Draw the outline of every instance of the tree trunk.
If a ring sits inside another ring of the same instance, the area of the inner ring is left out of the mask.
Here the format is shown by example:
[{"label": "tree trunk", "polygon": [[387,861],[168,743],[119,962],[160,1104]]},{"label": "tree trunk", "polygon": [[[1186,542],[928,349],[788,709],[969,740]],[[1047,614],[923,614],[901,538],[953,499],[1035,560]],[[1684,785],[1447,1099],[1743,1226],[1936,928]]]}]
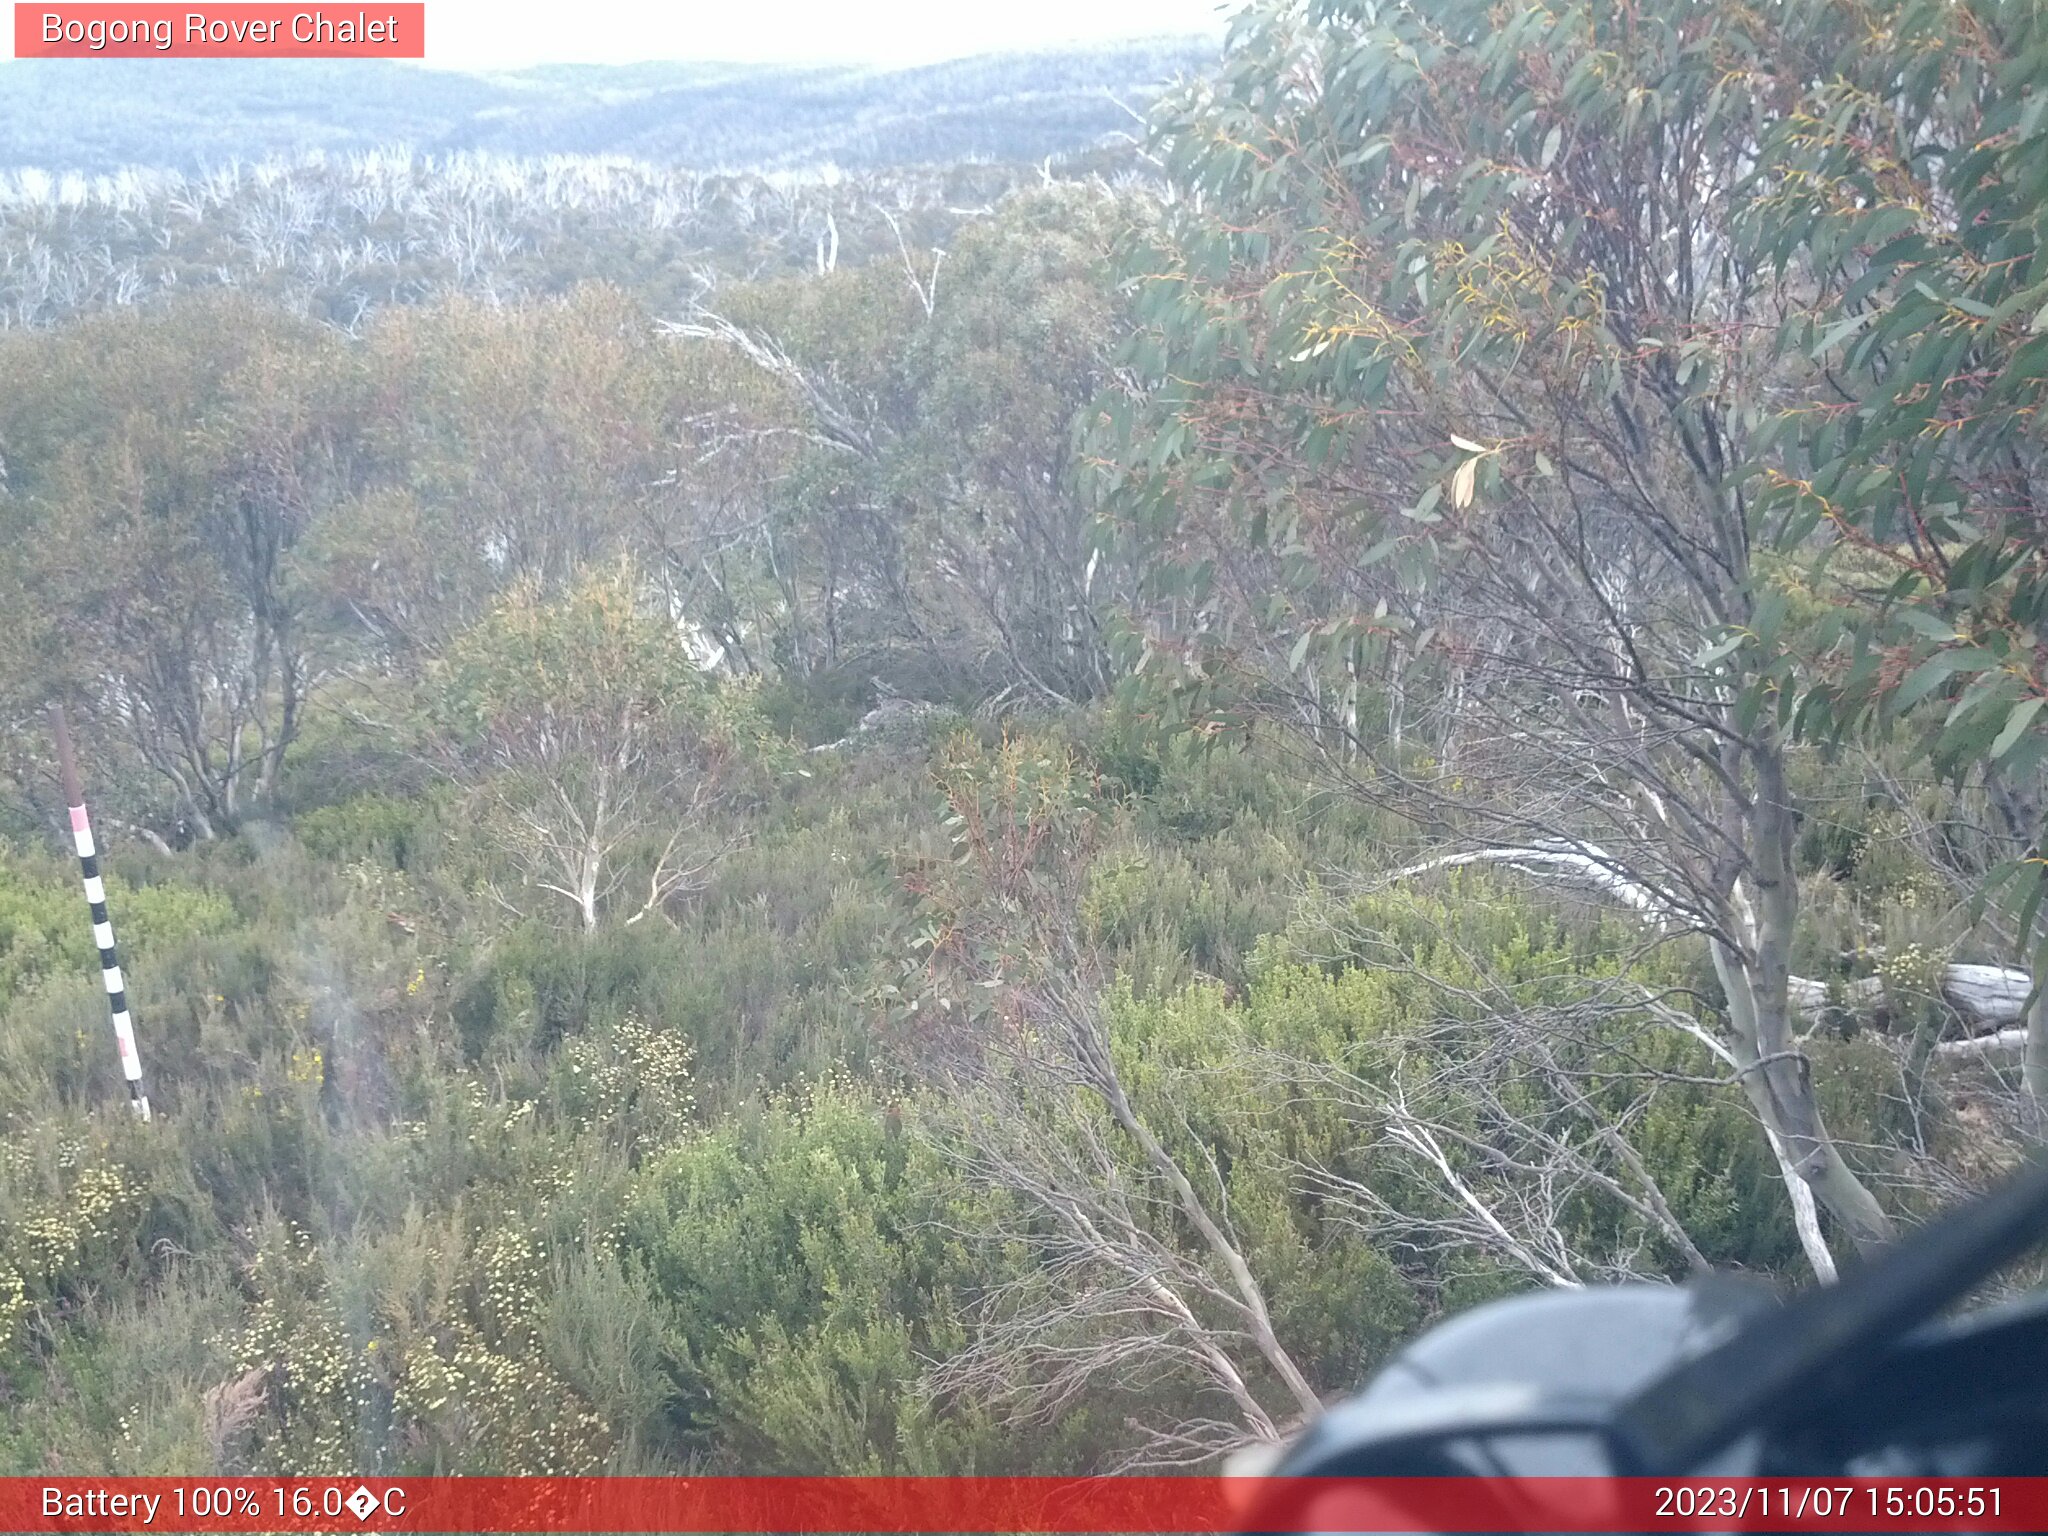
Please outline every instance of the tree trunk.
[{"label": "tree trunk", "polygon": [[1786,1165],[1800,1177],[1861,1250],[1875,1249],[1891,1241],[1895,1232],[1889,1216],[1836,1149],[1822,1122],[1806,1056],[1791,1047],[1782,999],[1775,1021],[1761,1011],[1748,968],[1719,941],[1712,944],[1713,960],[1728,1002],[1732,1058],[1744,1089]]},{"label": "tree trunk", "polygon": [[2023,1061],[2023,1077],[2026,1089],[2038,1111],[2048,1110],[2048,988],[2044,988],[2028,1010]]},{"label": "tree trunk", "polygon": [[1764,740],[1751,751],[1757,786],[1749,812],[1756,900],[1754,913],[1744,912],[1740,884],[1732,893],[1738,928],[1749,929],[1751,957],[1738,956],[1720,939],[1711,940],[1715,967],[1726,991],[1738,1069],[1746,1092],[1794,1168],[1861,1250],[1871,1250],[1890,1242],[1895,1234],[1891,1219],[1834,1146],[1822,1121],[1807,1056],[1798,1049],[1791,1026],[1789,955],[1797,921],[1798,887],[1791,856],[1796,834],[1781,756],[1774,741]]},{"label": "tree trunk", "polygon": [[1111,1066],[1106,1082],[1097,1086],[1115,1118],[1139,1144],[1148,1161],[1174,1192],[1183,1213],[1200,1234],[1213,1256],[1223,1264],[1242,1303],[1242,1311],[1256,1347],[1306,1414],[1320,1413],[1322,1402],[1278,1338],[1261,1288],[1238,1247],[1227,1238],[1195,1192],[1180,1165],[1135,1112]]}]

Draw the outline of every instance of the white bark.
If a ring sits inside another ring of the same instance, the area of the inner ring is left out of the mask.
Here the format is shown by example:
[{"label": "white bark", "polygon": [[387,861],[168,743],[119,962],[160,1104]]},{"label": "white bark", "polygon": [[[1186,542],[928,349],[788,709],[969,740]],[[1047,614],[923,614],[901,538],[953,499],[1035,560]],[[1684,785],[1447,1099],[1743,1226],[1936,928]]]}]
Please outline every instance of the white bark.
[{"label": "white bark", "polygon": [[[1392,879],[1404,879],[1439,869],[1480,864],[1505,865],[1527,873],[1576,879],[1638,912],[1661,929],[1678,925],[1674,904],[1651,887],[1622,875],[1599,847],[1560,843],[1481,849],[1436,857],[1394,872]],[[2029,972],[2014,967],[1956,962],[1946,967],[1941,983],[1941,998],[1972,1027],[2008,1027],[2023,1021],[2033,982]],[[1828,984],[1810,977],[1788,977],[1788,999],[1795,1013],[1811,1021],[1821,1017],[1830,1002]],[[1847,981],[1841,989],[1840,1004],[1854,1011],[1866,1011],[1882,1000],[1883,984],[1876,976]]]},{"label": "white bark", "polygon": [[1974,1024],[2003,1026],[2021,1022],[2033,985],[2031,974],[2023,970],[2002,966],[1953,964],[1946,968],[1941,985],[1942,997]]},{"label": "white bark", "polygon": [[1661,928],[1672,925],[1675,915],[1672,903],[1653,889],[1622,874],[1598,847],[1582,847],[1561,843],[1484,849],[1437,857],[1395,872],[1391,879],[1404,879],[1438,869],[1484,863],[1504,864],[1532,873],[1540,872],[1577,878],[1639,912]]},{"label": "white bark", "polygon": [[1944,1042],[1934,1047],[1933,1054],[1938,1057],[1957,1058],[1983,1057],[2024,1051],[2028,1043],[2028,1030],[2023,1027],[2005,1029],[1989,1034],[1956,1041]]},{"label": "white bark", "polygon": [[1787,1153],[1782,1139],[1768,1126],[1764,1128],[1788,1193],[1796,1231],[1802,1248],[1818,1280],[1824,1284],[1834,1284],[1838,1278],[1836,1266],[1819,1224],[1817,1202],[1811,1186],[1797,1171]]},{"label": "white bark", "polygon": [[[2001,1028],[2021,1023],[2032,987],[2031,973],[2014,967],[1957,963],[1946,966],[1940,984],[1940,998],[1973,1028]],[[1821,1018],[1830,1004],[1829,988],[1825,983],[1809,978],[1791,977],[1788,990],[1794,1011],[1811,1021]],[[1840,986],[1839,1005],[1853,1012],[1865,1012],[1882,1002],[1884,987],[1881,979],[1874,976],[1850,980]]]},{"label": "white bark", "polygon": [[[1764,1124],[1765,1133],[1785,1185],[1793,1213],[1795,1229],[1811,1268],[1822,1283],[1833,1283],[1837,1278],[1836,1266],[1819,1225],[1816,1200],[1811,1186],[1796,1168],[1781,1138],[1770,1125]],[[1646,1005],[1664,1022],[1692,1036],[1725,1065],[1736,1068],[1736,1056],[1724,1042],[1690,1016],[1666,1004],[1646,999]]]}]

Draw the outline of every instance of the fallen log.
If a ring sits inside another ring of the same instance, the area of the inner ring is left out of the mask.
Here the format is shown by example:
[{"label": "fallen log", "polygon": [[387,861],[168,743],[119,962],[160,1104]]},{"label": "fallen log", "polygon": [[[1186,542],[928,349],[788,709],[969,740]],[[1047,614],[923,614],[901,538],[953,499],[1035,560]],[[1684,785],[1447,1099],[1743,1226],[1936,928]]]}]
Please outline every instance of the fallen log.
[{"label": "fallen log", "polygon": [[2012,1025],[2021,1021],[2034,986],[2029,972],[2015,968],[1973,964],[1953,964],[1946,967],[1941,986],[1943,998],[1967,1019],[1980,1024]]},{"label": "fallen log", "polygon": [[1933,1049],[1934,1056],[1946,1058],[1969,1058],[2022,1052],[2026,1046],[2028,1031],[2023,1027],[2003,1029],[1989,1034],[1939,1043]]},{"label": "fallen log", "polygon": [[1558,841],[1519,847],[1490,848],[1440,856],[1394,872],[1390,879],[1401,880],[1439,869],[1484,864],[1505,864],[1524,873],[1574,879],[1637,911],[1659,928],[1676,927],[1678,916],[1673,904],[1658,892],[1620,872],[1604,851],[1593,845],[1578,846]]},{"label": "fallen log", "polygon": [[[1595,845],[1543,840],[1524,846],[1496,847],[1440,856],[1394,872],[1397,880],[1440,869],[1484,864],[1503,865],[1532,875],[1575,880],[1638,912],[1645,920],[1666,931],[1684,925],[1675,901],[1621,872],[1616,862]],[[1971,1028],[1983,1032],[2021,1024],[2033,983],[2029,972],[2013,967],[1958,962],[1945,967],[1940,984],[1940,997]],[[1857,1015],[1872,1014],[1883,1006],[1885,991],[1882,978],[1871,976],[1847,980],[1831,991],[1828,983],[1795,975],[1788,979],[1789,1000],[1795,1012],[1810,1023],[1821,1022],[1832,1007]]]},{"label": "fallen log", "polygon": [[[2032,987],[2031,974],[2024,970],[1994,965],[1954,963],[1945,967],[1940,984],[1940,997],[1967,1025],[1978,1030],[1997,1029],[2021,1023]],[[1832,992],[1828,984],[1814,979],[1795,976],[1788,978],[1788,994],[1794,1010],[1809,1022],[1819,1022],[1831,1008],[1840,1008],[1856,1016],[1875,1012],[1884,1002],[1884,983],[1880,977],[1870,976],[1842,982]]]}]

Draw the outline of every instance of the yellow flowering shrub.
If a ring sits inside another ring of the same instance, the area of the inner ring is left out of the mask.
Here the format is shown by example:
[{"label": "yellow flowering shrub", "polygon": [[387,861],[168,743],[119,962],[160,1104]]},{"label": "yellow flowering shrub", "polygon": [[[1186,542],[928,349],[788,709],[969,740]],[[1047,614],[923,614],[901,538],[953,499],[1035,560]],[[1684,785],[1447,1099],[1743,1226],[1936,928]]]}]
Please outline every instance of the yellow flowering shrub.
[{"label": "yellow flowering shrub", "polygon": [[0,1358],[11,1348],[35,1300],[103,1281],[103,1267],[116,1261],[117,1249],[132,1234],[142,1203],[144,1181],[106,1142],[30,1128],[0,1145]]}]

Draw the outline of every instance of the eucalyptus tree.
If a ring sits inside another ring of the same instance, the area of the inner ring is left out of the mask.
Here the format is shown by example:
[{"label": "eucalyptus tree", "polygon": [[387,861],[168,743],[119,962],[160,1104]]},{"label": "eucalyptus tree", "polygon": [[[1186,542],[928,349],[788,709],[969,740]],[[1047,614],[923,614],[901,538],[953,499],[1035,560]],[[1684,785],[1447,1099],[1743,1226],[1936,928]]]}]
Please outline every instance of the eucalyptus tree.
[{"label": "eucalyptus tree", "polygon": [[118,313],[81,322],[65,331],[8,336],[0,429],[9,471],[0,506],[0,587],[18,594],[7,610],[24,663],[2,684],[18,703],[35,695],[69,697],[90,730],[123,747],[157,788],[158,820],[204,840],[231,832],[251,807],[270,797],[325,671],[299,555],[310,532],[359,489],[365,468],[352,363],[333,335],[274,311],[224,299],[188,303],[157,314]]},{"label": "eucalyptus tree", "polygon": [[1171,722],[1212,734],[1275,727],[1350,792],[1399,804],[1463,855],[1564,868],[1633,904],[1658,931],[1703,938],[1722,996],[1705,1033],[1778,1152],[1816,1271],[1833,1270],[1812,1203],[1862,1247],[1888,1239],[1892,1219],[1827,1131],[1789,986],[1800,911],[1790,729],[1775,703],[1789,688],[1788,593],[1758,551],[1759,504],[1746,470],[1782,383],[1772,339],[1799,302],[1803,269],[1762,261],[1734,226],[1762,147],[1859,20],[1839,6],[1740,8],[1686,0],[1627,6],[1273,0],[1239,17],[1220,77],[1173,100],[1157,122],[1163,158],[1186,191],[1173,221],[1133,252],[1137,332],[1126,387],[1104,397],[1096,422],[1106,536],[1147,565],[1151,590],[1120,640],[1134,690]]},{"label": "eucalyptus tree", "polygon": [[[1930,771],[1956,785],[1929,853],[1990,905],[1993,930],[2041,965],[2044,816],[2048,816],[2048,632],[2048,412],[2048,9],[2035,0],[1959,4],[1897,0],[1840,7],[1839,23],[1764,135],[1738,235],[1795,295],[1775,336],[1782,382],[1753,466],[1762,529],[1779,544],[1807,554],[1805,579],[1836,611],[1809,670],[1773,702],[1801,730],[1828,742],[1871,737],[1906,773]],[[2048,1008],[2036,998],[2027,1017],[2025,1079],[2034,1100],[2048,1100]],[[1733,630],[1726,643],[1747,653],[1753,641]]]},{"label": "eucalyptus tree", "polygon": [[629,565],[589,570],[551,599],[532,576],[514,585],[479,622],[458,636],[434,670],[448,771],[467,792],[477,828],[490,848],[518,875],[517,889],[484,877],[500,903],[521,916],[546,910],[565,914],[586,934],[613,915],[628,925],[663,914],[670,902],[698,888],[726,846],[704,826],[724,787],[745,705],[718,697],[700,640],[688,626],[652,604],[647,585]]}]

